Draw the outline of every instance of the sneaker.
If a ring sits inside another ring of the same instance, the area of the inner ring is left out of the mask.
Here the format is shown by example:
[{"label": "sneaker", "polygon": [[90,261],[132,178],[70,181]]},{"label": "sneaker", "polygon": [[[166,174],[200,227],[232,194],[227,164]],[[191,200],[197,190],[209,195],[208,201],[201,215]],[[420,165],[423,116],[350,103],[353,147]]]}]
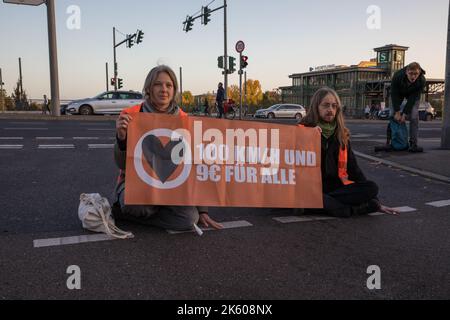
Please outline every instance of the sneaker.
[{"label": "sneaker", "polygon": [[419,153],[423,152],[423,148],[418,146],[414,144],[412,146],[411,144],[408,150],[409,152],[414,153]]}]

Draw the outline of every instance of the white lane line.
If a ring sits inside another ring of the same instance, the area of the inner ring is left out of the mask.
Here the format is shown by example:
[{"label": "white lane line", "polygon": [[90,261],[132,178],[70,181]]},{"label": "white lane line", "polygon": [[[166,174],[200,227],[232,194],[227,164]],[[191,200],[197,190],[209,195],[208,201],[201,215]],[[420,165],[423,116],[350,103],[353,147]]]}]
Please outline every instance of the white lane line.
[{"label": "white lane line", "polygon": [[62,140],[65,138],[63,137],[36,137],[36,140]]},{"label": "white lane line", "polygon": [[0,145],[0,149],[22,149],[23,147],[23,145]]},{"label": "white lane line", "polygon": [[443,201],[438,201],[426,203],[426,205],[427,205],[439,208],[443,207],[450,206],[450,200],[441,200]]},{"label": "white lane line", "polygon": [[413,212],[417,211],[417,209],[406,206],[402,207],[392,208],[394,209],[401,213],[406,213]]},{"label": "white lane line", "polygon": [[109,126],[112,124],[108,123],[80,123],[80,125],[91,126],[95,126],[100,125],[100,126],[104,125],[103,126],[107,125]]},{"label": "white lane line", "polygon": [[[252,224],[244,220],[239,220],[239,221],[219,222],[223,225],[223,229],[228,229],[245,227],[249,227],[253,226]],[[169,234],[173,234],[190,233],[195,232],[194,230],[182,231],[166,230]],[[212,231],[216,229],[208,228],[201,228],[202,231]]]},{"label": "white lane line", "polygon": [[107,128],[109,129],[103,128],[89,128],[86,130],[91,131],[113,131],[117,129],[114,128]]},{"label": "white lane line", "polygon": [[38,149],[73,149],[76,147],[72,144],[67,144],[69,145],[40,145],[39,144]]},{"label": "white lane line", "polygon": [[[9,122],[9,124],[22,125],[30,125],[30,122]],[[32,122],[32,125],[46,125],[49,123],[45,122]]]},{"label": "white lane line", "polygon": [[73,137],[74,140],[97,140],[100,138],[98,137]]},{"label": "white lane line", "polygon": [[0,137],[0,140],[22,140],[25,138],[21,137]]},{"label": "white lane line", "polygon": [[276,217],[272,219],[274,220],[284,224],[287,223],[307,222],[314,221],[333,220],[338,218],[333,217],[315,216],[288,216],[284,217]]},{"label": "white lane line", "polygon": [[91,149],[110,149],[114,148],[114,144],[88,144],[88,148]]},{"label": "white lane line", "polygon": [[50,130],[47,128],[27,128],[23,127],[25,128],[2,128],[5,130]]},{"label": "white lane line", "polygon": [[39,248],[43,247],[56,246],[76,244],[90,242],[117,240],[117,238],[112,237],[106,234],[93,234],[91,235],[84,235],[68,237],[56,238],[42,239],[38,239],[33,241],[34,248]]},{"label": "white lane line", "polygon": [[384,213],[380,212],[377,212],[368,214],[370,216],[378,216],[387,215]]}]

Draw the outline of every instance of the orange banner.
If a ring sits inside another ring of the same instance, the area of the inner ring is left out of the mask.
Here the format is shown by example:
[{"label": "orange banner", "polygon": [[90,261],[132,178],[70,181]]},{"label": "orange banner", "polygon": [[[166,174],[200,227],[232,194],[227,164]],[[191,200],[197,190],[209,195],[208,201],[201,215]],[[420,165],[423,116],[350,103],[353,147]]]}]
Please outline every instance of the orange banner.
[{"label": "orange banner", "polygon": [[252,121],[222,120],[199,117],[183,117],[140,113],[134,116],[128,128],[125,197],[125,204],[130,205],[158,205],[236,207],[303,208],[323,208],[322,198],[320,133],[315,129],[289,125],[273,124]]}]

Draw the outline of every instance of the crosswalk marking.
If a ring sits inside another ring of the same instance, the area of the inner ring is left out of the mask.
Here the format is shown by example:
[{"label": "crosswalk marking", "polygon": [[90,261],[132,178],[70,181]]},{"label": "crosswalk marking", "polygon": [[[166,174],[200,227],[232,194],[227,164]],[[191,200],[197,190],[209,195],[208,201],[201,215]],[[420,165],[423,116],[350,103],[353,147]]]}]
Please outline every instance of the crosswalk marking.
[{"label": "crosswalk marking", "polygon": [[114,148],[114,144],[88,144],[88,148],[91,149],[110,149]]},{"label": "crosswalk marking", "polygon": [[287,223],[305,222],[314,221],[332,220],[336,219],[335,217],[317,216],[288,216],[284,217],[276,217],[272,219],[284,224]]},{"label": "crosswalk marking", "polygon": [[0,149],[22,149],[23,147],[23,145],[0,145]]},{"label": "crosswalk marking", "polygon": [[406,206],[402,207],[392,208],[394,209],[401,213],[406,213],[413,212],[417,211],[417,209]]},{"label": "crosswalk marking", "polygon": [[67,245],[76,244],[90,242],[104,241],[117,240],[117,238],[112,237],[106,234],[93,234],[91,235],[85,235],[66,237],[59,238],[39,239],[33,241],[34,248],[37,248],[55,246]]},{"label": "crosswalk marking", "polygon": [[426,203],[426,205],[427,205],[439,208],[443,207],[450,206],[450,200],[441,200],[443,201],[438,201]]},{"label": "crosswalk marking", "polygon": [[0,140],[22,140],[25,138],[21,137],[0,137]]},{"label": "crosswalk marking", "polygon": [[101,138],[97,137],[73,137],[74,140],[98,140]]},{"label": "crosswalk marking", "polygon": [[36,137],[36,140],[62,140],[65,138],[63,137]]},{"label": "crosswalk marking", "polygon": [[[238,220],[240,221],[219,222],[223,225],[223,229],[228,229],[245,227],[249,227],[253,226],[252,224],[247,221],[243,220]],[[169,234],[174,234],[189,233],[196,232],[193,230],[182,231],[166,230]],[[216,229],[208,228],[201,228],[202,231],[212,231]]]},{"label": "crosswalk marking", "polygon": [[38,149],[73,149],[76,147],[72,144],[68,144],[64,145],[38,145]]},{"label": "crosswalk marking", "polygon": [[47,128],[24,128],[26,127],[21,128],[17,127],[18,128],[2,128],[5,130],[50,130]]}]

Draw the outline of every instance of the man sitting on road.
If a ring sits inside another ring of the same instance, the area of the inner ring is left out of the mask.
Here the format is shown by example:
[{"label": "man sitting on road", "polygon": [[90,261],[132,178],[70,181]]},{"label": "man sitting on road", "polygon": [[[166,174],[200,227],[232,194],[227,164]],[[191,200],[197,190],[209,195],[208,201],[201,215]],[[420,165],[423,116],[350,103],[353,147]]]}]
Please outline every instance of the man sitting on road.
[{"label": "man sitting on road", "polygon": [[353,215],[381,212],[391,214],[397,214],[396,210],[381,205],[377,197],[378,193],[378,187],[373,181],[368,181],[359,167],[351,148],[349,138],[350,134],[344,123],[340,99],[335,91],[326,87],[319,90],[314,94],[309,111],[300,124],[309,127],[318,127],[321,132],[321,162],[324,209],[326,214],[339,217],[349,217]]}]

